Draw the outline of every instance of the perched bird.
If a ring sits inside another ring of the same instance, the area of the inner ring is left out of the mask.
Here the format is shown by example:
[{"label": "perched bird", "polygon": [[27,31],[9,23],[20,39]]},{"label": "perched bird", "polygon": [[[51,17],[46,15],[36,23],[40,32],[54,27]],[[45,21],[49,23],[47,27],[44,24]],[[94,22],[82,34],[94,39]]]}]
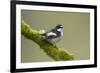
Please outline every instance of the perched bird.
[{"label": "perched bird", "polygon": [[60,24],[58,24],[55,28],[50,30],[50,31],[43,34],[42,33],[42,37],[54,43],[55,43],[61,40],[61,38],[63,35],[63,26]]}]

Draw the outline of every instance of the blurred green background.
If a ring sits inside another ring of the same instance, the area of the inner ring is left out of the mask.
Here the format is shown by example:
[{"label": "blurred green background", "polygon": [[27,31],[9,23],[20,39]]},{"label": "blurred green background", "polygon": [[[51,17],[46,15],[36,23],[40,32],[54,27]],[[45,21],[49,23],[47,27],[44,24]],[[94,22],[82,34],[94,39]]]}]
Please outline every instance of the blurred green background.
[{"label": "blurred green background", "polygon": [[[64,35],[61,41],[57,43],[57,46],[61,48],[65,48],[65,50],[67,50],[74,55],[75,60],[85,60],[90,58],[90,14],[88,13],[71,12],[59,12],[47,11],[43,11],[27,10],[21,10],[21,19],[22,19],[32,27],[30,28],[36,29],[34,30],[39,30],[43,29],[47,31],[53,28],[58,24],[62,24],[64,28],[63,29]],[[54,61],[51,57],[47,56],[45,52],[41,49],[40,48],[38,45],[30,40],[27,39],[23,36],[21,36],[21,61],[22,63],[33,62],[41,62]]]}]

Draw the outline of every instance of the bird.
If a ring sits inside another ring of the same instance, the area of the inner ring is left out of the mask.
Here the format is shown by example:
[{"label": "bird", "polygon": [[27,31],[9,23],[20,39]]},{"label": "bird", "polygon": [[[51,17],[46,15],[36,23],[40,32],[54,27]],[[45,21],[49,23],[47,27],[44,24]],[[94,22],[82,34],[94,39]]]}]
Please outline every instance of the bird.
[{"label": "bird", "polygon": [[56,43],[60,41],[63,36],[63,26],[61,24],[57,24],[59,25],[56,25],[56,27],[47,32],[46,32],[43,34],[41,34],[43,38],[44,38],[53,43]]}]

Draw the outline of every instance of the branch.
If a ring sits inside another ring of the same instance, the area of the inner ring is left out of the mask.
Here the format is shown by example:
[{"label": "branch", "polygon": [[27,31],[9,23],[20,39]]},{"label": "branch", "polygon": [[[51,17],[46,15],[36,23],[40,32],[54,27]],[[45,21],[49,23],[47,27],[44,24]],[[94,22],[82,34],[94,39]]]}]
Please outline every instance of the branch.
[{"label": "branch", "polygon": [[46,54],[51,57],[55,60],[58,61],[62,61],[73,60],[73,55],[71,54],[67,51],[66,51],[63,49],[58,48],[56,45],[43,38],[42,38],[40,34],[41,34],[41,32],[33,29],[26,23],[22,20],[21,25],[21,34],[25,36],[26,38],[31,40],[39,45],[41,49],[43,49]]}]

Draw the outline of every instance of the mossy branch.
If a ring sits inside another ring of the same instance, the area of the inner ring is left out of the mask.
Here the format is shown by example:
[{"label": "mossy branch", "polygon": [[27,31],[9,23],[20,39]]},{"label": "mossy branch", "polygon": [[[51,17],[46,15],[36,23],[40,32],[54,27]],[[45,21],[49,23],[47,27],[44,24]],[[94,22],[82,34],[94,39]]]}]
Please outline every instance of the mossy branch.
[{"label": "mossy branch", "polygon": [[40,36],[41,32],[33,29],[26,23],[24,23],[26,22],[22,20],[21,25],[21,34],[25,36],[26,38],[31,40],[38,44],[39,45],[41,49],[43,49],[46,54],[51,57],[55,60],[58,61],[62,61],[73,60],[73,55],[71,54],[67,51],[66,51],[63,49],[58,48],[56,45],[50,42],[42,37],[41,38],[41,34]]}]

